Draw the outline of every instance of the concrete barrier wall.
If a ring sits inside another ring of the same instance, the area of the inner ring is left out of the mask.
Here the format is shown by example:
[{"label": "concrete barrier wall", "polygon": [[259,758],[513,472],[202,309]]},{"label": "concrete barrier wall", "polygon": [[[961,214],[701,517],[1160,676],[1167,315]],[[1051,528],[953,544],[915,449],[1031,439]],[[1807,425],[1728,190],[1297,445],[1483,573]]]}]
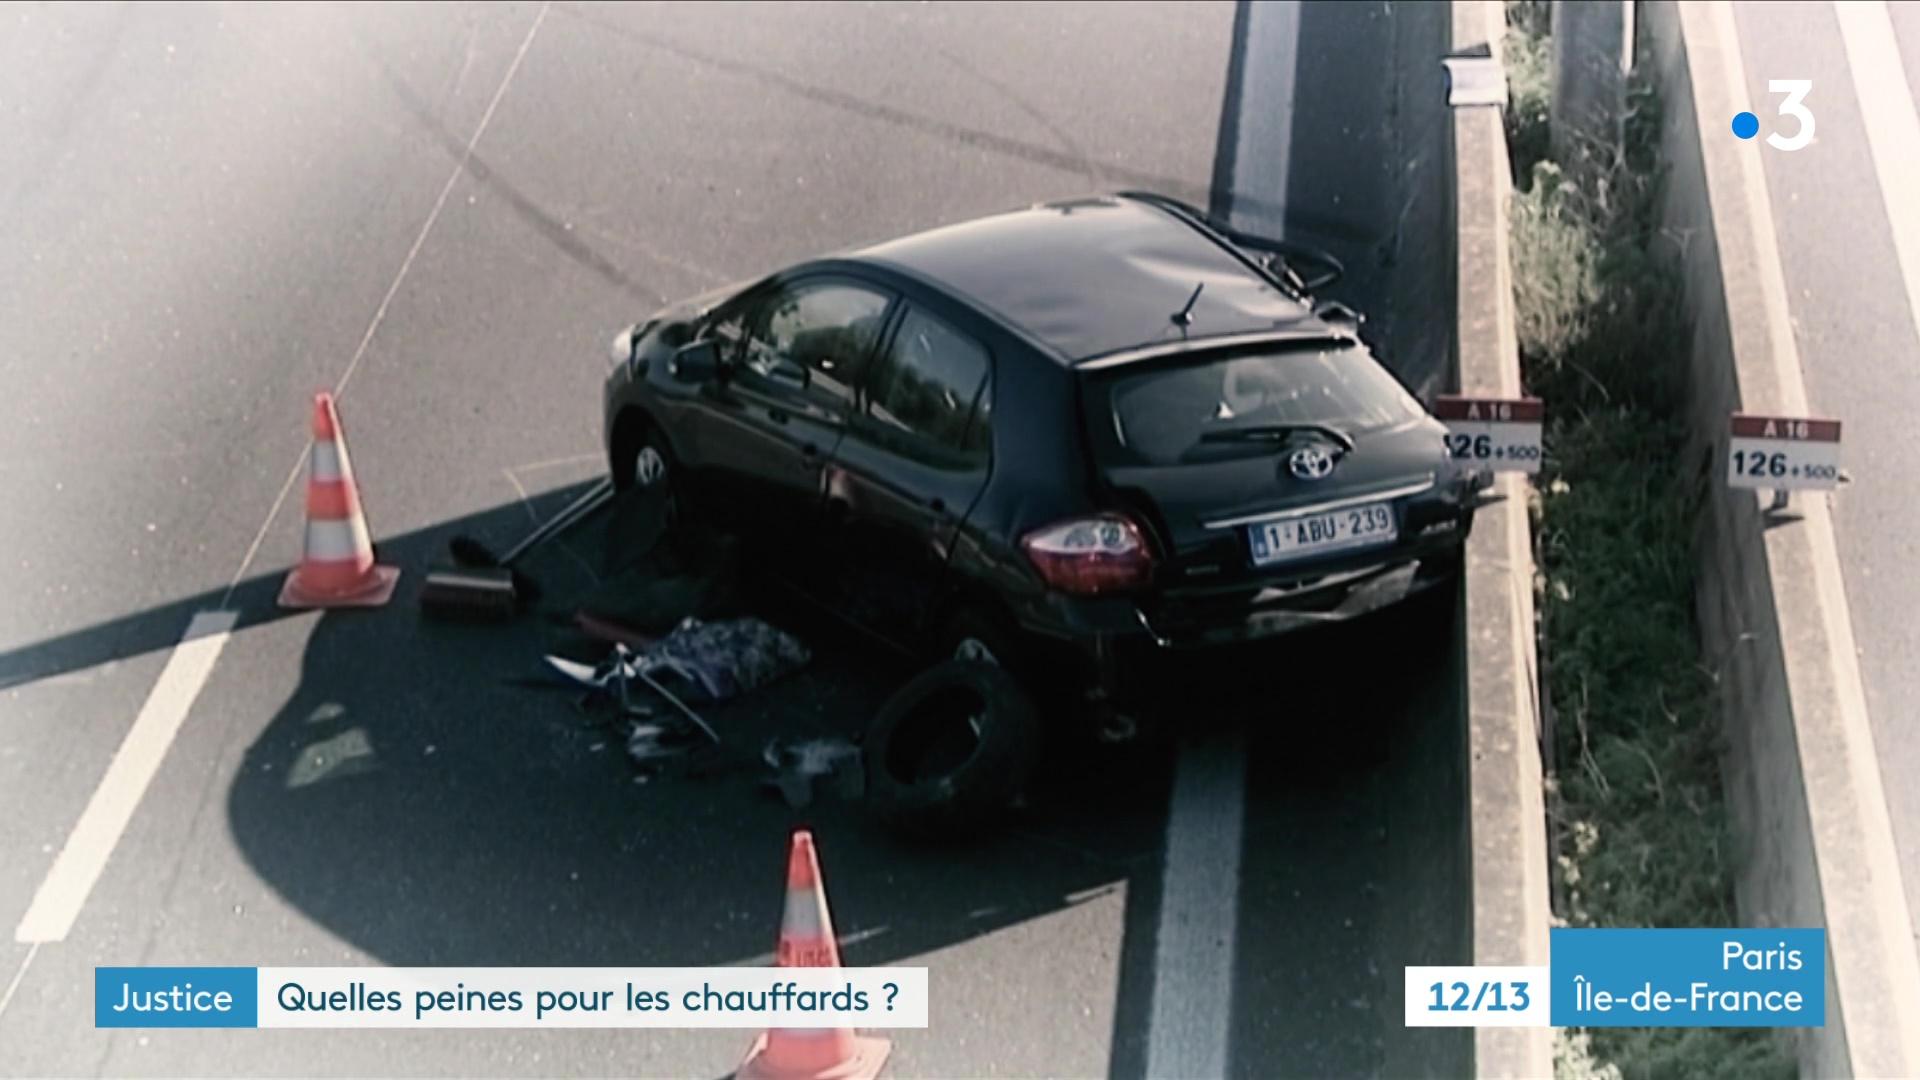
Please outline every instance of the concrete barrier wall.
[{"label": "concrete barrier wall", "polygon": [[1920,976],[1861,689],[1825,496],[1802,493],[1790,514],[1769,519],[1755,493],[1728,489],[1721,479],[1727,417],[1732,410],[1801,416],[1808,413],[1756,146],[1724,136],[1728,116],[1749,105],[1729,7],[1670,1],[1642,4],[1654,64],[1666,109],[1660,156],[1668,168],[1662,204],[1664,235],[1678,246],[1692,326],[1689,409],[1697,435],[1687,467],[1700,469],[1704,491],[1698,540],[1698,608],[1704,652],[1717,677],[1727,746],[1724,774],[1738,847],[1737,899],[1742,921],[1753,926],[1824,926],[1828,932],[1827,1026],[1802,1030],[1795,1041],[1804,1075],[1888,1077],[1920,1075]]},{"label": "concrete barrier wall", "polygon": [[[1469,540],[1463,604],[1472,906],[1472,962],[1478,965],[1544,965],[1548,964],[1549,889],[1536,665],[1532,559],[1526,479],[1512,472],[1500,476]],[[1453,109],[1454,213],[1457,230],[1456,352],[1461,392],[1518,397],[1521,387],[1508,252],[1508,219],[1511,177],[1501,110],[1489,106]],[[1482,1077],[1544,1077],[1552,1074],[1552,1032],[1544,1028],[1484,1028],[1474,1031],[1475,1075]],[[1505,10],[1497,0],[1454,0],[1453,51],[1460,54],[1484,45],[1500,56]]]}]

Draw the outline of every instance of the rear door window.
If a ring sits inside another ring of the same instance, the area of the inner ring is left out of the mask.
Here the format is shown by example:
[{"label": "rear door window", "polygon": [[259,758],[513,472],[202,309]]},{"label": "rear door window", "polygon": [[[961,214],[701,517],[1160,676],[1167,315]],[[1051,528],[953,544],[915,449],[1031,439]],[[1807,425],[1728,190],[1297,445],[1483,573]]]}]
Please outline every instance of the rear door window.
[{"label": "rear door window", "polygon": [[1162,466],[1271,452],[1271,446],[1218,437],[1233,430],[1318,424],[1356,435],[1404,424],[1425,414],[1423,406],[1385,369],[1361,347],[1302,348],[1210,358],[1194,362],[1119,370],[1094,380],[1089,428],[1109,460],[1138,465]]},{"label": "rear door window", "polygon": [[937,467],[963,469],[985,466],[990,456],[990,361],[988,352],[978,341],[918,309],[908,308],[889,344],[872,366],[860,415],[862,436],[887,450]]}]

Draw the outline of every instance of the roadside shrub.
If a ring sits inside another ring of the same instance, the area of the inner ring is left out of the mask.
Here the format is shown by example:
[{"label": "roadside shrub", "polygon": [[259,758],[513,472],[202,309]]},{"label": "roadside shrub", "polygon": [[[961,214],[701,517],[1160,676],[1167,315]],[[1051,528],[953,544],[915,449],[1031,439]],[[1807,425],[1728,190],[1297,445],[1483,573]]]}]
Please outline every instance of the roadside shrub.
[{"label": "roadside shrub", "polygon": [[[1509,141],[1518,176],[1510,214],[1517,328],[1525,384],[1548,403],[1547,457],[1532,494],[1543,690],[1555,734],[1547,786],[1558,920],[1575,927],[1734,926],[1731,850],[1721,787],[1713,689],[1700,655],[1694,617],[1693,527],[1704,478],[1684,470],[1684,351],[1690,343],[1675,266],[1651,254],[1657,224],[1659,102],[1645,79],[1631,84],[1625,143],[1612,160],[1551,161],[1548,134],[1548,13],[1540,0],[1508,0]],[[1755,1029],[1595,1029],[1560,1032],[1554,1070],[1565,1078],[1789,1077],[1795,1067],[1777,1036]]]}]

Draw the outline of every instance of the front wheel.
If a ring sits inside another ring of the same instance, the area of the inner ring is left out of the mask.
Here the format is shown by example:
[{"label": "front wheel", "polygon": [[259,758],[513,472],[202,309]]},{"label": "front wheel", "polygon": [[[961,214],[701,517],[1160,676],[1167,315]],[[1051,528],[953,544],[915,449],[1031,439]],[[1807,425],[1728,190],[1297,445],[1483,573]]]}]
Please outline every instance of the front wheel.
[{"label": "front wheel", "polygon": [[623,491],[637,489],[648,490],[659,489],[675,480],[676,460],[664,434],[651,417],[637,410],[629,409],[620,416],[609,450],[610,475],[616,487]]},{"label": "front wheel", "polygon": [[649,424],[636,435],[629,429],[612,458],[619,465],[613,477],[618,494],[606,527],[605,571],[610,575],[631,567],[649,554],[670,531],[679,515],[674,493],[678,469],[663,436]]},{"label": "front wheel", "polygon": [[668,493],[673,471],[670,464],[670,458],[663,442],[655,432],[650,431],[643,439],[635,454],[630,473],[632,485],[636,489],[654,491],[661,494]]}]

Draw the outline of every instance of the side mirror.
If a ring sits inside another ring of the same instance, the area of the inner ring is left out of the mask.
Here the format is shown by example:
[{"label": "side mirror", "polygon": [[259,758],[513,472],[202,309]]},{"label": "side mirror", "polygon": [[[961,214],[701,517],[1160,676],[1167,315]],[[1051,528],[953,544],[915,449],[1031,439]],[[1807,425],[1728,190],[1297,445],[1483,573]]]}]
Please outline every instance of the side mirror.
[{"label": "side mirror", "polygon": [[683,347],[672,355],[669,370],[676,380],[689,383],[704,383],[717,379],[723,370],[717,343],[711,340],[703,340]]}]

